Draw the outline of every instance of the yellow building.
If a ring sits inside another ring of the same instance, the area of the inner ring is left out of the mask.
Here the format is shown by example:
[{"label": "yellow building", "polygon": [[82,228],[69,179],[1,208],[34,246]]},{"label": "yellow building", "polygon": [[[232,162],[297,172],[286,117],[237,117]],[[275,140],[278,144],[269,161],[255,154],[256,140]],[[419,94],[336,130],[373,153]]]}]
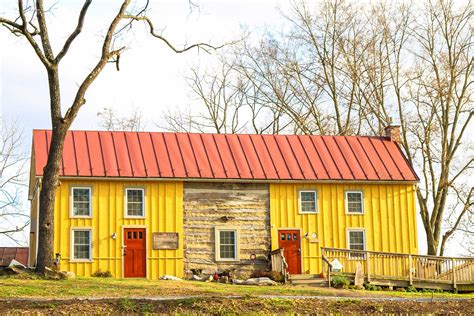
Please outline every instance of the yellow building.
[{"label": "yellow building", "polygon": [[[142,277],[156,279],[164,275],[183,277],[186,271],[202,270],[209,272],[228,270],[243,274],[253,269],[269,269],[268,256],[271,250],[284,247],[289,273],[294,274],[321,273],[321,247],[330,247],[393,252],[417,253],[415,202],[415,186],[418,179],[391,134],[386,137],[301,136],[291,135],[221,135],[217,134],[69,131],[65,144],[59,184],[56,192],[54,232],[54,250],[59,256],[61,269],[88,276],[98,271],[110,271],[114,277]],[[37,253],[38,199],[42,176],[47,157],[51,130],[34,130],[30,188],[31,210],[30,265],[34,265]]]}]

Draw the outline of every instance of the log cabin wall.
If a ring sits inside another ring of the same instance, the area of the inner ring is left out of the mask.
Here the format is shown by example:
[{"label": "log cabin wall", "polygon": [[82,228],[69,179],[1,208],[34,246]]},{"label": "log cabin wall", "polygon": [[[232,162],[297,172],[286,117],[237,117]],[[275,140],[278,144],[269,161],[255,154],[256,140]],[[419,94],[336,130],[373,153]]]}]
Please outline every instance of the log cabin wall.
[{"label": "log cabin wall", "polygon": [[[184,186],[183,206],[184,210],[184,226],[185,268],[188,272],[192,269],[201,269],[206,273],[211,273],[228,269],[235,269],[234,274],[242,277],[247,276],[254,270],[269,269],[268,255],[271,247],[269,202],[269,184],[245,183],[216,183],[186,182]],[[238,229],[238,261],[218,261],[216,255],[215,236],[216,229],[221,227],[234,228]],[[250,259],[252,254],[256,256],[255,260]]]}]

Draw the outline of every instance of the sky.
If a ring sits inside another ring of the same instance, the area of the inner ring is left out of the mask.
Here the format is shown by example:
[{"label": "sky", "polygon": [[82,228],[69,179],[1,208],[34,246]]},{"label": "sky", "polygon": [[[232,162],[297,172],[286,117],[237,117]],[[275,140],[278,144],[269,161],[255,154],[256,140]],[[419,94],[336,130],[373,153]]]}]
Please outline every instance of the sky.
[{"label": "sky", "polygon": [[[121,115],[127,115],[134,106],[142,112],[146,130],[156,130],[162,116],[167,110],[194,104],[195,100],[190,93],[185,81],[190,66],[206,67],[216,61],[216,55],[194,50],[181,54],[175,54],[160,41],[150,36],[142,24],[138,24],[122,39],[128,48],[121,56],[120,71],[116,71],[114,65],[109,65],[92,85],[86,95],[86,103],[81,109],[71,129],[100,129],[97,113],[105,107],[111,108]],[[206,42],[217,45],[232,41],[245,29],[255,33],[263,32],[267,28],[278,29],[285,23],[279,11],[287,11],[291,5],[290,0],[195,0],[199,7],[190,10],[189,2],[185,0],[151,1],[151,9],[147,14],[168,39],[178,47],[195,42]],[[32,49],[24,39],[13,36],[5,29],[0,29],[0,115],[6,121],[15,121],[24,132],[23,150],[29,152],[31,145],[32,129],[50,128],[49,103],[46,72]],[[63,112],[71,103],[76,89],[95,64],[100,53],[100,43],[107,27],[120,5],[120,1],[102,0],[93,2],[86,17],[84,30],[75,41],[60,66]],[[56,54],[67,36],[74,28],[82,1],[44,1],[55,4],[48,14],[48,24],[54,50]],[[0,0],[0,15],[15,19],[15,1]],[[418,225],[420,254],[425,252],[423,229],[419,218]],[[0,245],[12,245],[10,241],[0,236]],[[23,208],[29,209],[26,193]],[[19,236],[26,240],[28,231]]]}]

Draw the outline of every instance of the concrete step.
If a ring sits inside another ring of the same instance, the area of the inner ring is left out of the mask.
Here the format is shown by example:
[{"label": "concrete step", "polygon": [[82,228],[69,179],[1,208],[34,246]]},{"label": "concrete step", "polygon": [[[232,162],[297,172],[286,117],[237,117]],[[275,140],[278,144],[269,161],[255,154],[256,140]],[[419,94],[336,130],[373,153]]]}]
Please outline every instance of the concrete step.
[{"label": "concrete step", "polygon": [[327,280],[323,279],[301,279],[299,280],[290,280],[291,284],[296,285],[310,285],[326,287],[328,285]]},{"label": "concrete step", "polygon": [[321,279],[319,274],[291,274],[290,277],[291,280],[299,280],[316,279]]},{"label": "concrete step", "polygon": [[300,274],[296,275],[290,275],[289,280],[291,284],[303,284],[310,285],[323,286],[327,286],[327,280],[322,278],[321,279],[319,274]]}]

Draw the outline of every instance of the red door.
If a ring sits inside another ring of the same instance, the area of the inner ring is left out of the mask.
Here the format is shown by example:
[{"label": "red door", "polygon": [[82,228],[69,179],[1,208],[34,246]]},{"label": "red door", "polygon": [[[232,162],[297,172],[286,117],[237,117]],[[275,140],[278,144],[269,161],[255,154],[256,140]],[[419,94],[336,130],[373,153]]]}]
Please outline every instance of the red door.
[{"label": "red door", "polygon": [[124,277],[146,277],[146,242],[145,229],[139,228],[125,228],[124,231]]},{"label": "red door", "polygon": [[285,259],[288,265],[288,272],[291,274],[301,274],[301,249],[300,230],[278,230],[279,238],[279,248],[283,248],[284,252]]}]

